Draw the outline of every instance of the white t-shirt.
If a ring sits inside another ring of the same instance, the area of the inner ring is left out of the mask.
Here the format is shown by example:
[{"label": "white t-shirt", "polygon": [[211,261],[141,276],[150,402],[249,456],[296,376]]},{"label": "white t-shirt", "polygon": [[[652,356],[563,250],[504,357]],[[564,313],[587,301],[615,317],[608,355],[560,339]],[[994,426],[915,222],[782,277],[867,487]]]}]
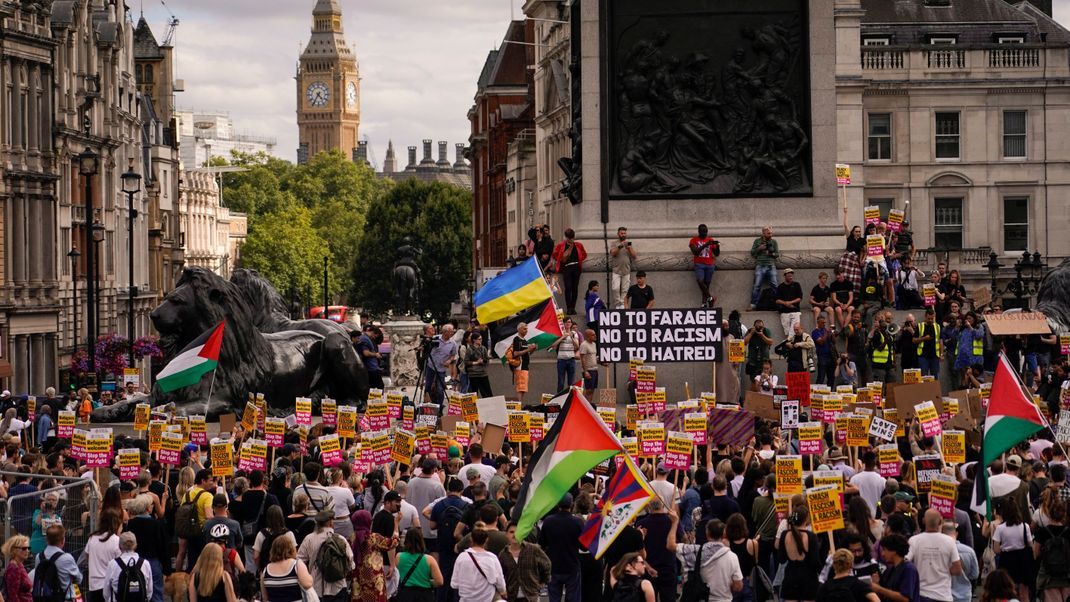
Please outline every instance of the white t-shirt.
[{"label": "white t-shirt", "polygon": [[1001,551],[1021,550],[1032,545],[1032,536],[1028,525],[1022,524],[1011,526],[1004,524],[999,524],[996,529],[993,535],[993,541],[999,543]]},{"label": "white t-shirt", "polygon": [[673,508],[677,489],[674,483],[664,480],[656,480],[649,482],[652,488],[661,498],[667,508]]},{"label": "white t-shirt", "polygon": [[778,382],[778,376],[774,374],[769,376],[769,381],[770,385],[766,388],[763,388],[762,381],[763,377],[762,373],[754,377],[754,382],[758,384],[760,390],[767,391],[771,391],[777,386]]},{"label": "white t-shirt", "polygon": [[[468,550],[458,556],[455,563],[450,586],[458,590],[460,600],[475,602],[492,602],[497,591],[506,591],[503,572],[498,557],[486,550]],[[479,562],[479,569],[475,566],[474,562]]]},{"label": "white t-shirt", "polygon": [[869,505],[874,517],[878,515],[877,509],[880,499],[886,488],[886,478],[874,471],[863,471],[850,478],[850,484],[859,489],[859,494]]},{"label": "white t-shirt", "polygon": [[399,532],[404,534],[419,518],[419,513],[416,507],[411,504],[407,501],[403,499],[401,503],[400,511]]},{"label": "white t-shirt", "polygon": [[119,541],[119,535],[112,535],[102,542],[101,535],[91,535],[87,543],[84,552],[87,558],[89,591],[105,590],[108,567],[120,554]]},{"label": "white t-shirt", "polygon": [[326,488],[333,499],[333,505],[336,519],[348,518],[350,513],[349,509],[355,505],[355,498],[352,491],[349,487],[339,486],[330,486]]},{"label": "white t-shirt", "polygon": [[701,546],[694,544],[677,544],[677,555],[684,567],[685,574],[689,573],[693,568],[698,556],[699,548],[702,547],[702,565],[699,571],[703,581],[709,589],[708,601],[713,602],[730,602],[733,598],[731,587],[733,581],[741,581],[743,577],[737,555],[725,545],[708,543]]},{"label": "white t-shirt", "polygon": [[470,468],[474,468],[478,470],[480,474],[480,479],[484,485],[489,487],[491,479],[493,478],[496,472],[495,468],[481,463],[471,463],[462,467],[458,474],[467,478],[467,472]]},{"label": "white t-shirt", "polygon": [[960,560],[958,550],[954,539],[941,533],[922,532],[910,538],[909,542],[910,550],[906,559],[912,562],[918,570],[920,585],[920,596],[934,600],[949,601],[953,599],[950,568],[953,563]]},{"label": "white t-shirt", "polygon": [[990,476],[988,480],[990,496],[992,498],[997,498],[1011,493],[1017,490],[1021,483],[1020,477],[1006,473]]},{"label": "white t-shirt", "polygon": [[[253,550],[262,554],[266,554],[270,553],[270,550],[262,550],[264,544],[266,540],[263,529],[257,533],[253,546]],[[292,531],[286,531],[276,538],[290,539],[296,548],[297,545],[295,537]]]},{"label": "white t-shirt", "polygon": [[581,359],[582,370],[598,370],[597,353],[597,348],[595,342],[583,341],[579,347],[579,352]]}]

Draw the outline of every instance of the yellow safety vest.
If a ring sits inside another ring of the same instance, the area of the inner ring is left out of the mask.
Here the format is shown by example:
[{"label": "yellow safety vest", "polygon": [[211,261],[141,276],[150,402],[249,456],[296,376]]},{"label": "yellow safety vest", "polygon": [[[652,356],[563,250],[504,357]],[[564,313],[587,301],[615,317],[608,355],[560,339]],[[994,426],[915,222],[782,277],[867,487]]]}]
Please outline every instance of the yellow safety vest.
[{"label": "yellow safety vest", "polygon": [[888,364],[891,360],[891,347],[886,338],[885,340],[885,344],[883,349],[879,349],[875,347],[872,350],[871,357],[873,364]]},{"label": "yellow safety vest", "polygon": [[983,356],[984,343],[982,339],[974,339],[973,342],[972,352],[975,357],[979,357]]},{"label": "yellow safety vest", "polygon": [[[937,357],[942,357],[942,342],[940,337],[941,329],[939,324],[934,323],[933,326],[935,330],[934,337],[935,337],[936,353]],[[919,338],[925,336],[925,327],[929,324],[922,322],[918,327]],[[917,353],[919,357],[923,355],[923,349],[925,342],[923,341],[918,344],[917,349]]]}]

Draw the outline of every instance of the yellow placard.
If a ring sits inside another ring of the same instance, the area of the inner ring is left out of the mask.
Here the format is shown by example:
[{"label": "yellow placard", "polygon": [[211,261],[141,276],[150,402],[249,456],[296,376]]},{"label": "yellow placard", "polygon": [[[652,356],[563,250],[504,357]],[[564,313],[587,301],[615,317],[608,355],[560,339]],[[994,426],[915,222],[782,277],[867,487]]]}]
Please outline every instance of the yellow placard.
[{"label": "yellow placard", "polygon": [[135,407],[135,431],[146,431],[150,420],[151,406],[146,403],[142,404],[137,404]]},{"label": "yellow placard", "polygon": [[845,528],[840,497],[834,486],[825,486],[810,489],[805,492],[813,531],[817,533],[823,533]]},{"label": "yellow placard", "polygon": [[409,464],[414,453],[415,441],[415,435],[410,432],[400,430],[395,432],[393,445],[391,448],[391,460],[400,464]]},{"label": "yellow placard", "polygon": [[162,436],[166,423],[163,421],[155,420],[149,422],[148,429],[149,452],[153,452],[161,450]]},{"label": "yellow placard", "polygon": [[508,415],[508,436],[510,440],[515,443],[531,442],[530,433],[530,427],[529,414],[522,412],[513,412]]},{"label": "yellow placard", "polygon": [[233,448],[229,440],[210,444],[210,456],[212,464],[212,474],[216,477],[226,477],[233,476],[234,472],[234,467]]},{"label": "yellow placard", "polygon": [[616,412],[614,408],[598,407],[597,411],[604,424],[612,431],[615,427]]},{"label": "yellow placard", "polygon": [[120,468],[140,467],[140,450],[135,448],[119,449],[118,456],[118,464]]},{"label": "yellow placard", "polygon": [[[838,186],[846,186],[851,184],[851,169],[849,164],[835,164],[835,174]],[[879,208],[878,210],[878,219],[879,217]]]},{"label": "yellow placard", "polygon": [[729,363],[741,363],[745,361],[745,342],[740,339],[734,339],[729,342],[728,350],[729,354]]},{"label": "yellow placard", "polygon": [[693,447],[693,441],[690,436],[686,436],[681,433],[670,433],[670,435],[666,440],[666,453],[675,453],[685,455],[691,455]]},{"label": "yellow placard", "polygon": [[868,430],[869,432],[869,421],[866,416],[851,416],[848,418],[847,431],[847,438],[846,445],[851,446],[860,447],[869,445]]},{"label": "yellow placard", "polygon": [[903,380],[904,384],[916,384],[921,382],[922,374],[920,369],[903,369]]},{"label": "yellow placard", "polygon": [[247,432],[255,430],[257,419],[257,407],[255,401],[249,401],[246,403],[241,422],[242,428]]},{"label": "yellow placard", "polygon": [[951,501],[953,505],[958,498],[957,489],[957,484],[951,480],[937,479],[930,480],[930,496],[942,498]]},{"label": "yellow placard", "polygon": [[476,394],[468,394],[462,397],[461,402],[462,418],[466,421],[471,422],[475,422],[479,420],[479,415],[477,403],[477,398]]},{"label": "yellow placard", "polygon": [[628,404],[626,407],[626,428],[629,430],[635,430],[639,419],[638,405],[634,404]]},{"label": "yellow placard", "polygon": [[781,493],[792,494],[799,494],[803,493],[803,481],[802,460],[800,455],[782,455],[776,457],[775,464],[775,475],[777,486],[777,491]]},{"label": "yellow placard", "polygon": [[684,418],[683,429],[686,432],[706,432],[708,427],[708,419],[707,414],[700,412],[693,413],[687,413]]},{"label": "yellow placard", "polygon": [[931,422],[932,421],[939,421],[939,416],[934,404],[932,401],[927,401],[915,405],[915,410],[919,423]]},{"label": "yellow placard", "polygon": [[943,431],[942,438],[942,451],[945,462],[949,464],[963,464],[966,460],[966,445],[965,432],[960,430],[949,430]]},{"label": "yellow placard", "polygon": [[633,457],[638,457],[639,451],[638,437],[623,437],[620,439],[622,446],[626,453]]},{"label": "yellow placard", "polygon": [[351,439],[356,437],[357,412],[355,407],[349,406],[342,406],[337,408],[337,421],[338,435],[343,438]]},{"label": "yellow placard", "polygon": [[844,473],[838,470],[823,470],[813,472],[813,481],[814,487],[819,487],[829,485],[836,487],[837,493],[844,494]]}]

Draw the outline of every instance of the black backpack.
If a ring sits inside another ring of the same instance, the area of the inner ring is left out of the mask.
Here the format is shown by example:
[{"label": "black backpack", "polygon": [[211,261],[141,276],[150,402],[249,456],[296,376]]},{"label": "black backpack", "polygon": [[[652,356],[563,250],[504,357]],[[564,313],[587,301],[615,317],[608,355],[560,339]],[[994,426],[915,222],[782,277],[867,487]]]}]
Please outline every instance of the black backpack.
[{"label": "black backpack", "polygon": [[700,571],[702,564],[702,558],[705,545],[700,545],[697,554],[694,566],[688,574],[681,591],[680,602],[703,602],[709,600],[709,588],[702,579]]},{"label": "black backpack", "polygon": [[191,500],[187,491],[185,499],[176,511],[175,516],[175,533],[179,538],[188,539],[201,535],[203,528],[203,523],[200,519],[197,504],[201,496],[209,493],[205,490],[201,490]]},{"label": "black backpack", "polygon": [[39,560],[36,568],[31,591],[33,602],[65,602],[67,591],[61,586],[58,568],[56,564],[57,559],[65,553],[60,551],[47,558],[43,552],[39,555]]},{"label": "black backpack", "polygon": [[131,562],[124,564],[121,558],[116,558],[115,562],[120,566],[120,573],[114,597],[115,602],[148,602],[152,593],[148,590],[142,569],[144,558],[140,558],[135,562]]},{"label": "black backpack", "polygon": [[454,535],[457,525],[462,522],[463,514],[461,509],[451,504],[446,506],[442,513],[441,518],[437,523],[437,538],[439,545],[439,552],[450,555],[454,554],[454,546],[456,542]]},{"label": "black backpack", "polygon": [[1041,546],[1041,563],[1048,576],[1063,575],[1070,574],[1070,542],[1067,538],[1067,530],[1065,526],[1057,535],[1048,525],[1044,527],[1051,537]]},{"label": "black backpack", "polygon": [[[269,564],[270,550],[276,538],[286,533],[286,531],[279,533],[272,533],[267,529],[263,529],[261,532],[264,538],[260,550],[260,560],[257,567],[262,570]],[[305,519],[309,521],[314,519]]]}]

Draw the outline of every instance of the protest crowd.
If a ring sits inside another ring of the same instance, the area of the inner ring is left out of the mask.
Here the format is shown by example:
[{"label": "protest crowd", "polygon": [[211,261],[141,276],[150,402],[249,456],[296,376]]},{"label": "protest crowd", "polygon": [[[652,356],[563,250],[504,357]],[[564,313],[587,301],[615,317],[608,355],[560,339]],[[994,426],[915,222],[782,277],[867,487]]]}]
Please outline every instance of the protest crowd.
[{"label": "protest crowd", "polygon": [[[625,406],[600,386],[594,328],[606,306],[595,282],[579,297],[584,250],[569,231],[557,245],[541,227],[518,252],[517,270],[536,258],[553,287],[565,288],[566,306],[551,337],[526,339],[530,319],[489,321],[460,333],[450,324],[426,332],[421,388],[414,394],[374,387],[361,408],[299,397],[284,417],[271,416],[262,395],[251,393],[242,411],[209,424],[206,418],[138,404],[132,437],[86,421],[85,396],[2,397],[0,502],[5,530],[1,594],[4,602],[200,602],[485,601],[856,600],[900,602],[1065,601],[1070,597],[1067,456],[1053,423],[1070,405],[1065,351],[1049,336],[999,336],[987,331],[980,308],[971,309],[954,271],[923,275],[910,267],[912,247],[905,219],[893,232],[883,223],[853,229],[832,280],[824,273],[806,298],[791,269],[776,274],[777,243],[769,227],[755,240],[754,306],[778,309],[780,333],[759,321],[744,327],[735,311],[725,321],[727,361],[741,378],[738,394],[703,393],[669,403],[654,366],[631,361]],[[656,299],[642,272],[632,272],[639,250],[621,227],[612,261],[611,308],[652,309]],[[704,225],[689,243],[702,308],[714,307],[717,242]],[[556,392],[529,391],[528,366],[535,349],[552,349],[558,375]],[[378,326],[368,326],[353,342],[373,377],[381,375]],[[514,391],[494,397],[487,371],[512,370]],[[889,332],[888,307],[917,310],[923,316]],[[771,353],[786,358],[787,371],[774,374]],[[941,369],[953,374],[949,391],[937,380]],[[879,255],[867,238],[883,237]],[[585,300],[583,320],[571,317]]]}]

